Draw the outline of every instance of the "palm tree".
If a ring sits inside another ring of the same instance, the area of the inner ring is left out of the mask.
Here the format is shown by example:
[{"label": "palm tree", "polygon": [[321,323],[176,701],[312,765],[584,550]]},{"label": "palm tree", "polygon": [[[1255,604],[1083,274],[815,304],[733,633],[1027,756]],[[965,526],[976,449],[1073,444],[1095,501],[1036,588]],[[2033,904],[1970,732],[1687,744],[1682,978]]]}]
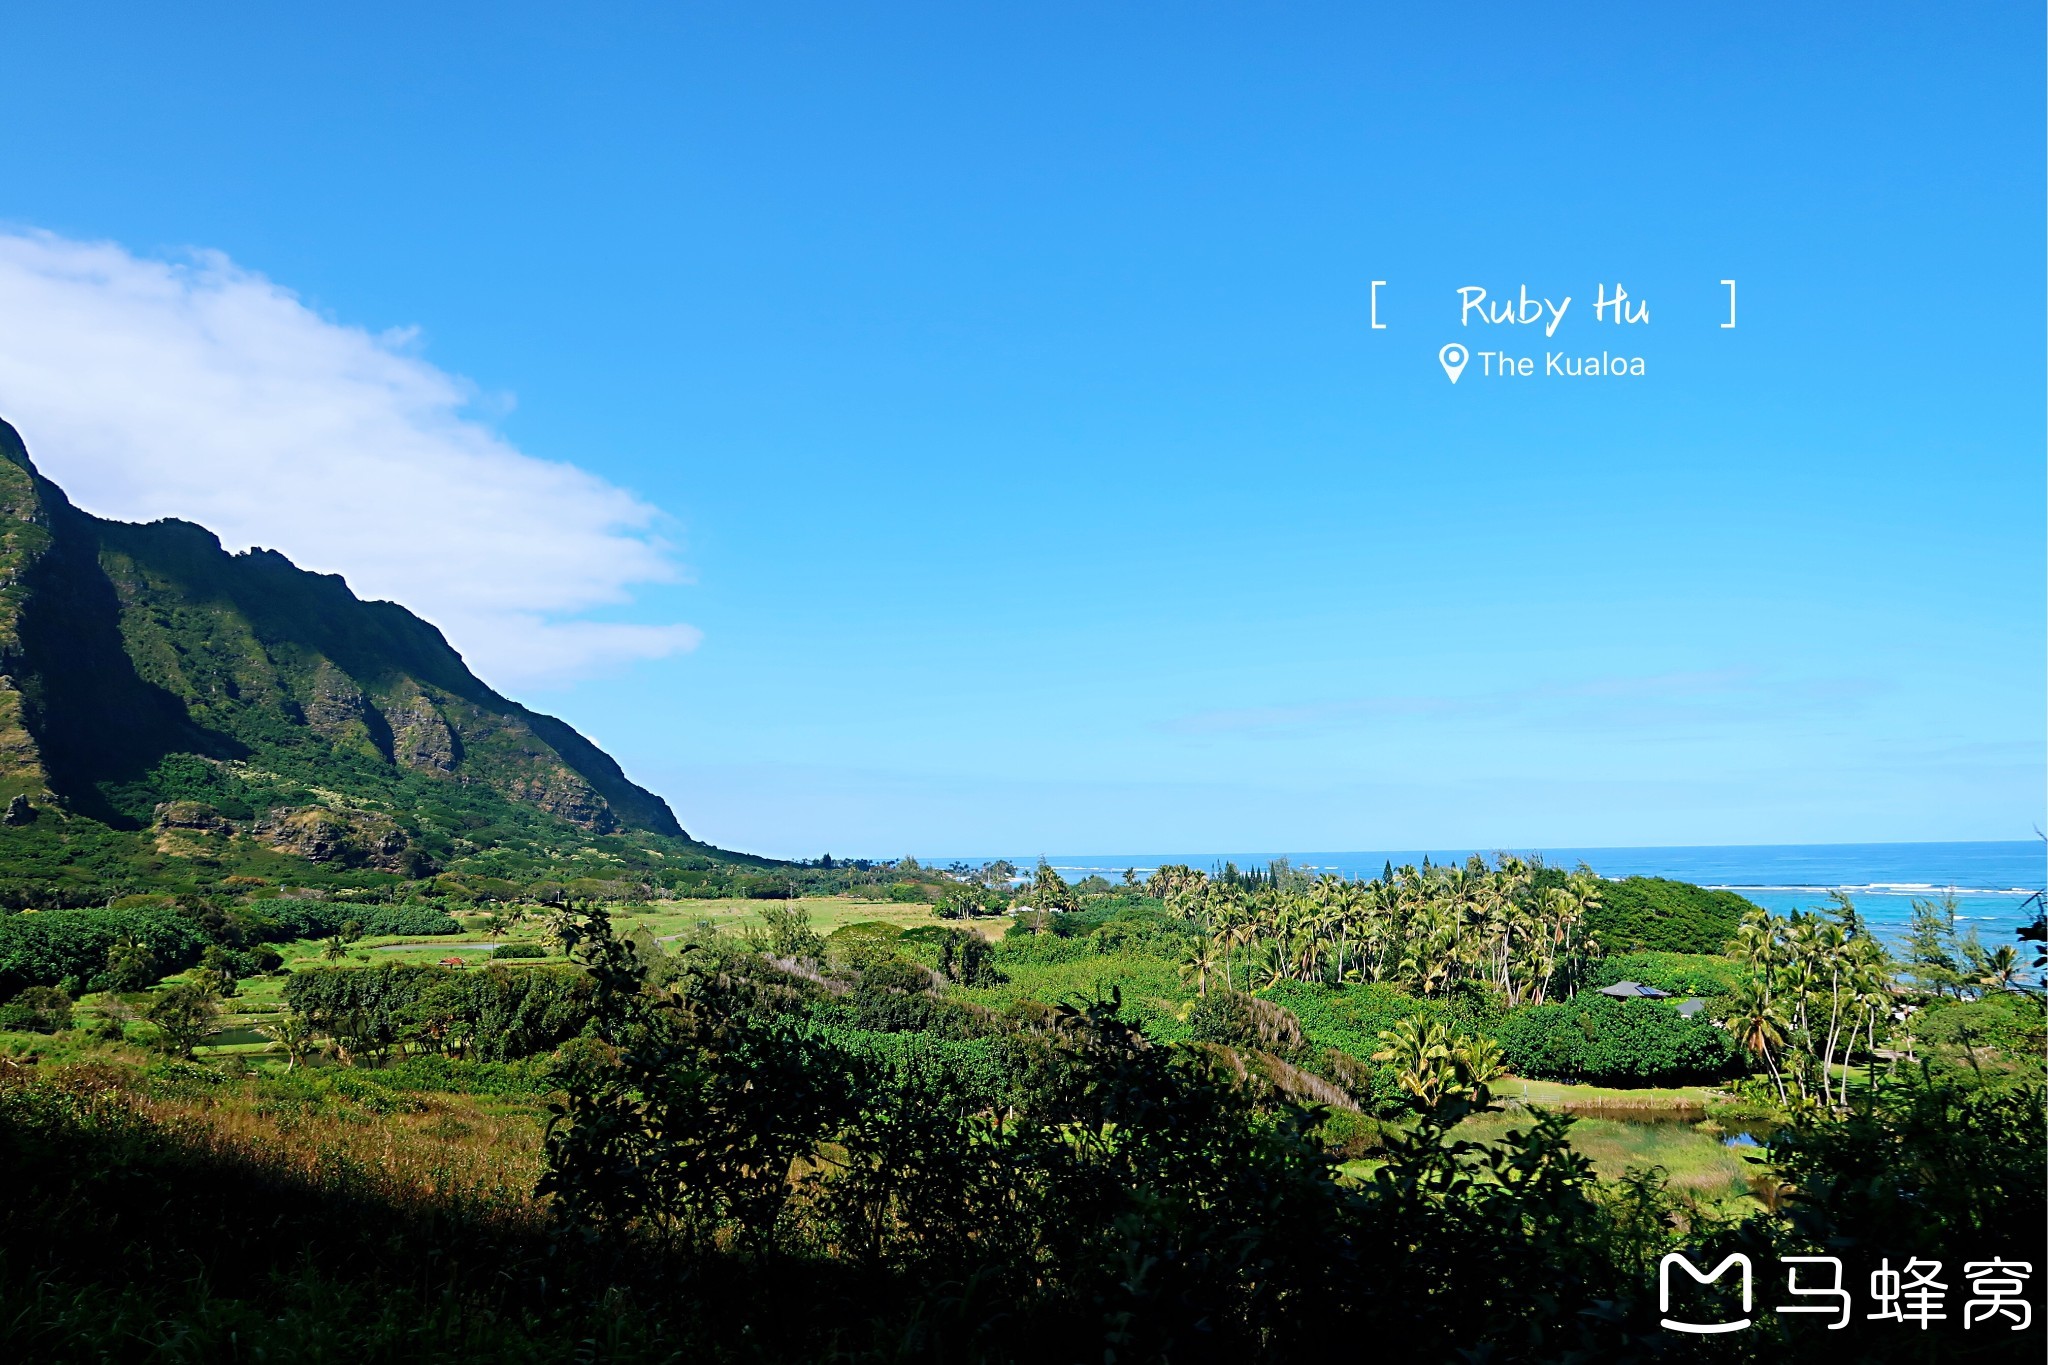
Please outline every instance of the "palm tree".
[{"label": "palm tree", "polygon": [[1582,863],[1567,879],[1565,888],[1568,898],[1559,913],[1557,924],[1566,979],[1561,984],[1561,991],[1575,990],[1588,970],[1590,962],[1600,954],[1601,947],[1597,940],[1585,927],[1587,919],[1604,904],[1604,885],[1598,875]]},{"label": "palm tree", "polygon": [[1746,913],[1735,935],[1738,954],[1754,972],[1761,974],[1776,961],[1778,944],[1778,924],[1771,915],[1759,906]]},{"label": "palm tree", "polygon": [[1241,892],[1234,886],[1211,886],[1210,896],[1213,902],[1217,936],[1224,946],[1225,952],[1224,966],[1227,989],[1233,989],[1234,963],[1237,950],[1248,946],[1257,940],[1259,928],[1256,922],[1249,914]]},{"label": "palm tree", "polygon": [[[1276,935],[1258,942],[1263,956],[1256,954],[1252,960],[1264,970],[1265,978],[1260,984],[1261,988],[1270,987],[1290,978],[1290,965],[1287,939]],[[1247,986],[1251,985],[1248,967]]]},{"label": "palm tree", "polygon": [[285,1048],[288,1059],[287,1074],[311,1052],[316,1035],[309,1021],[300,1013],[289,1010],[279,1015],[265,1030],[271,1038]]},{"label": "palm tree", "polygon": [[1470,1035],[1458,1041],[1452,1052],[1452,1060],[1462,1084],[1469,1088],[1488,1086],[1506,1073],[1504,1052],[1494,1039],[1481,1035]]},{"label": "palm tree", "polygon": [[1369,979],[1376,982],[1383,978],[1388,948],[1398,935],[1399,902],[1397,890],[1391,881],[1373,883],[1361,894],[1360,915],[1361,953],[1371,952]]},{"label": "palm tree", "polygon": [[2018,953],[2012,945],[2001,945],[1985,956],[1982,968],[1971,983],[1989,990],[2017,993],[2022,968]]},{"label": "palm tree", "polygon": [[[1836,1103],[1832,1069],[1835,1051],[1842,1025],[1846,1018],[1843,991],[1846,971],[1849,966],[1849,941],[1842,925],[1818,921],[1813,936],[1813,947],[1816,959],[1816,977],[1824,970],[1827,978],[1829,1013],[1821,1064],[1824,1098],[1830,1103]],[[1846,1103],[1847,1078],[1843,1077],[1841,1103]]]},{"label": "palm tree", "polygon": [[1755,977],[1739,987],[1733,998],[1734,1009],[1727,1022],[1737,1041],[1745,1050],[1762,1059],[1770,1073],[1782,1104],[1786,1102],[1786,1090],[1772,1050],[1783,1046],[1786,1038],[1786,1021],[1779,1007],[1771,1000],[1768,988],[1761,977]]},{"label": "palm tree", "polygon": [[1794,910],[1788,917],[1783,936],[1783,957],[1779,975],[1789,1007],[1788,1011],[1789,1037],[1788,1060],[1796,1064],[1789,1069],[1802,1097],[1809,1093],[1812,1067],[1818,1054],[1811,1025],[1810,1009],[1819,959],[1816,942],[1817,920]]},{"label": "palm tree", "polygon": [[1372,1060],[1391,1064],[1397,1069],[1397,1084],[1412,1096],[1421,1109],[1434,1109],[1442,1101],[1455,1078],[1451,1040],[1444,1024],[1411,1016],[1398,1021],[1393,1028],[1381,1031],[1378,1036],[1383,1048],[1372,1055]]},{"label": "palm tree", "polygon": [[1192,922],[1200,923],[1206,928],[1210,906],[1208,893],[1210,888],[1206,874],[1181,865],[1171,865],[1159,869],[1151,880],[1169,910]]},{"label": "palm tree", "polygon": [[1849,940],[1846,946],[1846,964],[1843,975],[1848,993],[1849,1035],[1842,1048],[1843,1064],[1848,1065],[1855,1045],[1859,1038],[1874,1064],[1877,1045],[1878,1021],[1888,1015],[1892,997],[1893,961],[1883,943],[1866,932]]},{"label": "palm tree", "polygon": [[[1353,885],[1340,877],[1326,874],[1317,878],[1310,888],[1309,898],[1315,909],[1312,930],[1318,942],[1334,942],[1336,946],[1335,981],[1341,985],[1344,972],[1352,906],[1356,898]],[[1324,973],[1318,960],[1314,974],[1321,978]]]}]

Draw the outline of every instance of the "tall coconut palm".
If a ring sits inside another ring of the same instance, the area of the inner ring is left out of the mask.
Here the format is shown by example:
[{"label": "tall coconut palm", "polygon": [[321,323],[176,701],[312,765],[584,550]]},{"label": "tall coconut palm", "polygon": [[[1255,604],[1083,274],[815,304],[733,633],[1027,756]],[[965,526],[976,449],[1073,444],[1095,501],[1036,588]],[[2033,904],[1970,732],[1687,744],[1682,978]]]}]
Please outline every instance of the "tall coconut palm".
[{"label": "tall coconut palm", "polygon": [[1753,977],[1738,988],[1733,997],[1733,1009],[1727,1021],[1728,1026],[1740,1046],[1763,1061],[1771,1076],[1781,1103],[1786,1101],[1786,1089],[1773,1052],[1785,1046],[1787,1022],[1782,1011],[1772,1000],[1768,988],[1760,977]]},{"label": "tall coconut palm", "polygon": [[1316,978],[1325,978],[1322,962],[1324,944],[1334,951],[1334,980],[1341,985],[1344,971],[1345,950],[1348,945],[1350,907],[1354,897],[1353,884],[1340,877],[1326,874],[1317,878],[1310,888],[1309,899],[1314,909],[1314,925],[1318,948]]},{"label": "tall coconut palm", "polygon": [[1184,982],[1192,979],[1196,982],[1198,997],[1206,997],[1209,976],[1216,968],[1218,960],[1216,939],[1205,936],[1194,939],[1180,966],[1180,975]]},{"label": "tall coconut palm", "polygon": [[1987,954],[1972,983],[1986,990],[2017,993],[2023,967],[2018,953],[2012,945],[2001,945]]},{"label": "tall coconut palm", "polygon": [[1846,979],[1850,966],[1847,935],[1840,924],[1821,921],[1815,924],[1813,939],[1815,966],[1816,997],[1820,980],[1825,977],[1828,1015],[1823,1037],[1821,1068],[1824,1100],[1831,1104],[1846,1103],[1847,1079],[1842,1080],[1840,1101],[1837,1100],[1833,1071],[1835,1052],[1847,1014]]},{"label": "tall coconut palm", "polygon": [[1777,963],[1779,954],[1778,921],[1759,906],[1746,913],[1736,932],[1735,941],[1738,954],[1754,973],[1760,974]]},{"label": "tall coconut palm", "polygon": [[1261,925],[1246,912],[1241,904],[1234,908],[1232,920],[1224,932],[1224,939],[1226,946],[1226,985],[1229,986],[1232,974],[1232,966],[1239,952],[1250,949],[1261,940]]},{"label": "tall coconut palm", "polygon": [[1878,1022],[1887,1016],[1891,1003],[1892,963],[1882,944],[1872,937],[1857,939],[1849,973],[1850,986],[1858,1031],[1862,1033],[1866,1049],[1874,1065],[1876,1059]]},{"label": "tall coconut palm", "polygon": [[1378,982],[1384,978],[1389,946],[1398,935],[1398,892],[1391,881],[1371,883],[1361,894],[1359,910],[1361,958],[1370,981]]}]

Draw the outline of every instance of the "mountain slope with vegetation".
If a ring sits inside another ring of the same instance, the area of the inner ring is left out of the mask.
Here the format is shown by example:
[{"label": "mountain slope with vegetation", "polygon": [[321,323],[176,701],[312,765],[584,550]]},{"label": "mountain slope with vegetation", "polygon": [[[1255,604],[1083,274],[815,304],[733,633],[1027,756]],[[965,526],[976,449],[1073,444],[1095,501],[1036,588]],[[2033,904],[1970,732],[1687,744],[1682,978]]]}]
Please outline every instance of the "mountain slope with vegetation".
[{"label": "mountain slope with vegetation", "polygon": [[228,553],[209,530],[183,521],[128,524],[86,514],[36,470],[17,431],[0,421],[0,774],[2,901],[41,908],[103,902],[110,893],[337,881],[363,888],[450,878],[523,888],[537,880],[659,882],[655,874],[762,863],[691,841],[663,799],[629,781],[616,762],[566,724],[501,696],[476,677],[436,628],[395,603],[359,600],[340,577],[304,571],[273,550]]}]

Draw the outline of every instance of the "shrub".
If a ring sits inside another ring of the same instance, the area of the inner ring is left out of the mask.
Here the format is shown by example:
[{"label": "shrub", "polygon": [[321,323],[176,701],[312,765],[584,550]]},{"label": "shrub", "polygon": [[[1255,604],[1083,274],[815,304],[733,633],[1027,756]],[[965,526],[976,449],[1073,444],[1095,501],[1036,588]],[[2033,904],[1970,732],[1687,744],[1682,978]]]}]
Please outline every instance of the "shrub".
[{"label": "shrub", "polygon": [[460,1052],[479,1061],[507,1061],[548,1051],[581,1032],[589,1013],[590,982],[580,970],[569,967],[538,967],[514,972],[495,967],[476,972],[455,972],[440,967],[389,964],[365,969],[314,969],[297,972],[285,983],[285,1002],[350,1057],[382,1053],[405,1041],[436,1051]]},{"label": "shrub", "polygon": [[861,1028],[891,1032],[917,1031],[933,1028],[945,1009],[931,992],[934,983],[931,971],[922,965],[888,950],[872,948],[851,958],[860,976],[848,998]]},{"label": "shrub", "polygon": [[1299,1021],[1292,1011],[1281,1005],[1241,992],[1213,989],[1197,1001],[1189,1020],[1193,1040],[1274,1053],[1286,1057],[1298,1053],[1306,1041]]},{"label": "shrub", "polygon": [[833,1020],[817,1019],[810,1026],[817,1037],[848,1054],[873,1061],[899,1076],[920,1066],[937,1068],[947,1076],[951,1094],[993,1107],[1011,1099],[1011,1066],[1001,1039],[985,1037],[952,1037],[929,1033],[871,1030]]},{"label": "shrub", "polygon": [[1065,938],[1052,933],[1040,934],[1014,926],[996,946],[997,961],[1041,965],[1081,961],[1097,955],[1096,945],[1087,938]]},{"label": "shrub", "polygon": [[1489,1038],[1500,1016],[1498,1010],[1479,997],[1419,998],[1386,983],[1359,983],[1337,988],[1288,980],[1258,991],[1258,997],[1286,1007],[1298,1021],[1307,1046],[1305,1065],[1351,1094],[1360,1104],[1371,1110],[1392,1111],[1402,1104],[1396,1068],[1372,1062],[1372,1055],[1383,1047],[1379,1034],[1410,1018],[1441,1023],[1455,1033]]},{"label": "shrub", "polygon": [[900,927],[881,921],[862,921],[842,926],[824,939],[827,960],[836,966],[852,964],[869,956],[879,948],[885,956],[894,952],[894,944],[905,933]]},{"label": "shrub", "polygon": [[5,1005],[0,1007],[0,1029],[49,1034],[68,1029],[72,1022],[72,1000],[67,993],[57,987],[35,986],[24,989]]},{"label": "shrub", "polygon": [[1719,953],[1734,934],[1744,913],[1756,907],[1738,894],[1661,878],[1632,877],[1601,885],[1601,903],[1590,911],[1584,924],[1608,953],[1659,952],[1702,954]]},{"label": "shrub", "polygon": [[555,1087],[549,1071],[550,1063],[545,1059],[499,1062],[461,1061],[437,1054],[412,1057],[376,1073],[379,1082],[393,1089],[426,1093],[445,1093],[492,1096],[502,1098],[526,1098],[546,1096]]},{"label": "shrub", "polygon": [[2028,1082],[2039,1085],[2043,1077],[2044,1023],[2041,1004],[2013,994],[1990,993],[1975,1001],[1936,1000],[1917,1012],[1912,1018],[1912,1033],[1919,1045],[1917,1051],[1936,1079],[1964,1085]]},{"label": "shrub", "polygon": [[762,912],[768,949],[777,956],[788,958],[818,958],[825,954],[825,941],[811,928],[809,911],[800,905],[770,907]]},{"label": "shrub", "polygon": [[1324,1111],[1314,1129],[1314,1134],[1332,1154],[1347,1160],[1359,1158],[1382,1146],[1382,1127],[1379,1121],[1360,1112],[1338,1108],[1331,1108]]},{"label": "shrub", "polygon": [[1726,1035],[1705,1020],[1683,1018],[1669,1004],[1654,1000],[1619,1000],[1588,993],[1565,1003],[1529,1007],[1508,1013],[1495,1031],[1510,1071],[1526,1077],[1615,1085],[1667,1085],[1715,1080],[1729,1073],[1736,1061],[1735,1049]]},{"label": "shrub", "polygon": [[1360,1062],[1367,1061],[1381,1046],[1377,1035],[1412,1016],[1443,1023],[1461,1032],[1490,1036],[1500,1016],[1474,999],[1422,999],[1385,983],[1350,984],[1339,989],[1299,982],[1282,982],[1258,992],[1261,997],[1286,1006],[1299,1020],[1306,1038],[1318,1048],[1337,1048]]},{"label": "shrub", "polygon": [[1001,985],[1008,979],[993,963],[995,951],[990,941],[977,932],[938,926],[923,926],[903,932],[897,943],[915,952],[920,960],[934,967],[951,982],[971,987]]},{"label": "shrub", "polygon": [[491,954],[492,959],[540,959],[548,956],[548,951],[543,944],[536,942],[508,942],[498,946]]}]

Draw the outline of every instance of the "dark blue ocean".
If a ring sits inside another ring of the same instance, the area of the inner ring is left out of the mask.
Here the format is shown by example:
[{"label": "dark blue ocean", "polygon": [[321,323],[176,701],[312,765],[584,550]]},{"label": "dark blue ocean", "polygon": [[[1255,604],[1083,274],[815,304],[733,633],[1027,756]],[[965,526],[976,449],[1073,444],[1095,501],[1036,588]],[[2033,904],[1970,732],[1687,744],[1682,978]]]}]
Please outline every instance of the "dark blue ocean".
[{"label": "dark blue ocean", "polygon": [[[1547,863],[1571,867],[1583,862],[1605,877],[1651,875],[1733,890],[1777,913],[1826,905],[1829,890],[1846,891],[1878,933],[1894,939],[1909,922],[1911,901],[1955,895],[1959,930],[1976,929],[1987,943],[2010,942],[2012,931],[2032,916],[2025,900],[2048,883],[2048,856],[2041,841],[2000,842],[1516,849],[1522,856],[1539,851]],[[1475,851],[1490,858],[1494,850],[1437,849],[1388,851],[1048,856],[1048,861],[1070,881],[1096,873],[1116,881],[1127,867],[1143,876],[1162,864],[1179,863],[1207,870],[1231,861],[1241,868],[1260,866],[1283,855],[1296,867],[1357,877],[1378,876],[1386,864],[1419,864],[1426,853],[1433,863],[1459,862]],[[1037,859],[1012,856],[1021,871],[1029,869]]]}]

